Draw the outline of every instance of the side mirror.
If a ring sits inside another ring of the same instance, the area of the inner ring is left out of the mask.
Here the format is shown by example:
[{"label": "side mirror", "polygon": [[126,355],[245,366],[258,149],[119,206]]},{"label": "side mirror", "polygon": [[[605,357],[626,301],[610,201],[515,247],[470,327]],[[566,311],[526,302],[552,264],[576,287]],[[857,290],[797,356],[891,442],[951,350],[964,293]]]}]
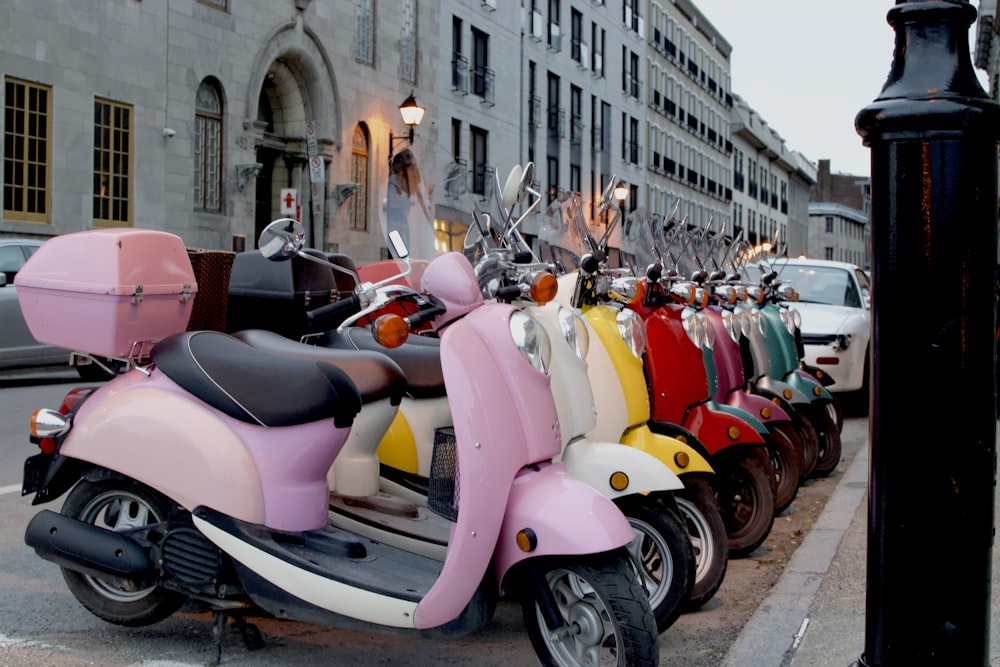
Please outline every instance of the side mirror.
[{"label": "side mirror", "polygon": [[503,208],[509,209],[515,205],[523,194],[522,182],[523,170],[521,165],[514,165],[509,174],[502,191],[501,201]]},{"label": "side mirror", "polygon": [[282,261],[290,259],[300,253],[305,241],[305,232],[301,222],[292,218],[281,218],[272,222],[261,232],[258,243],[260,253],[269,260],[276,261]]}]

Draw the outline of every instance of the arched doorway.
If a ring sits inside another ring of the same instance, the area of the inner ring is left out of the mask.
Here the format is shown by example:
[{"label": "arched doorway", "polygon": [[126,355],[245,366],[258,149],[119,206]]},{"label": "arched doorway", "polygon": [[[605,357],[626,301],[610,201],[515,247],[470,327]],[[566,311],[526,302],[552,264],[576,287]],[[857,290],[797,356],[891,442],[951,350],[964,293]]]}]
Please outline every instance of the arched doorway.
[{"label": "arched doorway", "polygon": [[[277,30],[266,43],[255,63],[251,80],[259,86],[248,95],[245,127],[252,125],[254,161],[261,165],[255,180],[254,217],[255,239],[271,220],[286,215],[281,213],[281,189],[294,188],[298,193],[299,215],[307,232],[306,243],[315,247],[323,247],[326,235],[325,202],[328,192],[327,183],[321,183],[316,194],[320,215],[313,216],[309,162],[310,154],[321,155],[328,162],[331,148],[340,148],[340,124],[336,85],[330,60],[317,36],[308,28],[289,24]],[[307,140],[307,123],[313,131]]]}]

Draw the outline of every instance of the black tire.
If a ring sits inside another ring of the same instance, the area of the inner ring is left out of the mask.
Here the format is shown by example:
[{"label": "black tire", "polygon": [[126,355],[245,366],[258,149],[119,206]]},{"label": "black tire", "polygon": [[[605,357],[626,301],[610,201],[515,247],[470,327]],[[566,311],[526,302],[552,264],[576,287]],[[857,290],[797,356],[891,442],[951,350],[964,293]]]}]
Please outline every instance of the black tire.
[{"label": "black tire", "polygon": [[774,512],[779,514],[789,507],[795,499],[801,479],[803,446],[797,431],[791,422],[768,423],[768,433],[765,440],[776,483],[775,487]]},{"label": "black tire", "polygon": [[730,558],[744,558],[759,547],[769,535],[774,519],[774,497],[766,455],[763,463],[755,453],[746,448],[741,448],[739,452],[727,453],[717,462],[712,462],[719,479],[719,506],[726,526]]},{"label": "black tire", "polygon": [[522,611],[528,635],[541,664],[551,667],[600,664],[621,667],[655,667],[659,662],[659,647],[655,621],[645,591],[628,554],[623,548],[599,554],[549,558],[534,564],[552,592],[557,612],[567,625],[558,635],[548,630],[535,596],[527,586],[521,596]]},{"label": "black tire", "polygon": [[696,474],[683,475],[684,488],[676,494],[677,503],[685,522],[693,548],[695,561],[695,580],[688,602],[684,605],[683,612],[694,611],[702,606],[716,594],[724,580],[728,566],[728,539],[715,491],[708,479]]},{"label": "black tire", "polygon": [[808,479],[812,476],[818,461],[820,445],[819,436],[809,417],[804,411],[809,408],[801,408],[793,411],[793,423],[799,434],[803,448],[802,465],[800,476],[800,481]]},{"label": "black tire", "polygon": [[[160,495],[133,481],[124,479],[110,479],[97,482],[81,481],[72,489],[60,511],[63,515],[111,530],[122,530],[158,523],[165,520],[170,509],[170,503]],[[96,616],[110,623],[131,627],[151,625],[168,617],[178,610],[186,600],[186,596],[157,586],[152,586],[136,591],[128,591],[103,580],[61,567],[63,577],[71,592],[84,607]]]},{"label": "black tire", "polygon": [[626,517],[636,534],[636,538],[627,548],[642,576],[653,612],[658,632],[663,633],[676,621],[690,597],[695,579],[695,563],[693,547],[684,523],[676,511],[650,494],[646,496],[629,496],[617,499],[616,503]]},{"label": "black tire", "polygon": [[819,456],[811,477],[820,478],[829,477],[836,469],[839,464],[842,453],[841,433],[830,410],[824,405],[818,405],[813,411],[813,424],[819,436]]}]

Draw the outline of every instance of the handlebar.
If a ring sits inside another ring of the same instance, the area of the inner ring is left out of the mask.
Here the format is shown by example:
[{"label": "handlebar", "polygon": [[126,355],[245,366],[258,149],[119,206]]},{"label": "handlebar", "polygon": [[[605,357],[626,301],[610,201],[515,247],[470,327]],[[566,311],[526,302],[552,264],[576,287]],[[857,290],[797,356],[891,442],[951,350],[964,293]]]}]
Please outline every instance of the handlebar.
[{"label": "handlebar", "polygon": [[361,305],[358,293],[353,293],[347,297],[307,312],[306,316],[309,323],[317,330],[328,330],[341,323],[347,316],[358,311]]}]

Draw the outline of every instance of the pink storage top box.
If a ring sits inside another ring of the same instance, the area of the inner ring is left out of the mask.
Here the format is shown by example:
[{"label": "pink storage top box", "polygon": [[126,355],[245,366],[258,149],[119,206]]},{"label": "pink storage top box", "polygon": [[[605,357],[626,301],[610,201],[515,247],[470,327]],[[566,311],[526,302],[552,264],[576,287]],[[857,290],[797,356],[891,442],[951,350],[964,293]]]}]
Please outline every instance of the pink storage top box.
[{"label": "pink storage top box", "polygon": [[40,342],[103,357],[128,358],[135,343],[159,340],[171,334],[186,331],[197,286],[188,253],[180,237],[163,231],[126,228],[109,228],[71,233],[50,238],[32,255],[15,277],[20,306],[32,335]]}]

